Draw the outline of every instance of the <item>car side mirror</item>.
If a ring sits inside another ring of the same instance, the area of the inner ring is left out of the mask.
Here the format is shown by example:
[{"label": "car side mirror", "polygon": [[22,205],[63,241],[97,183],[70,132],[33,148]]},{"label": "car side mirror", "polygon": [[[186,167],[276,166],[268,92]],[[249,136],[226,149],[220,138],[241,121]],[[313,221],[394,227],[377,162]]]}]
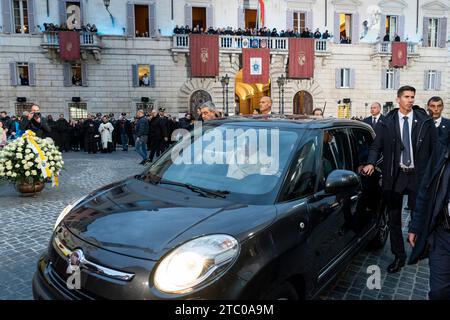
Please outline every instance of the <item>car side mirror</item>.
[{"label": "car side mirror", "polygon": [[326,180],[325,191],[328,194],[342,194],[351,193],[355,193],[360,184],[360,179],[358,175],[352,171],[344,170],[333,170],[328,176]]}]

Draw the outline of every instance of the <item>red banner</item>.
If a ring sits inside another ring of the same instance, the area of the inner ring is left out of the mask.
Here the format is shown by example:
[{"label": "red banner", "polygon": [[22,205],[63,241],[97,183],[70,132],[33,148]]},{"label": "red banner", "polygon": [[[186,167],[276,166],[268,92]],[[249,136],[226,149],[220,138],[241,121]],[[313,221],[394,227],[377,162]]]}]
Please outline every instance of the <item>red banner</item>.
[{"label": "red banner", "polygon": [[59,34],[59,38],[60,56],[61,60],[65,61],[80,60],[80,36],[78,32],[74,31],[60,31]]},{"label": "red banner", "polygon": [[392,42],[392,66],[395,67],[402,67],[407,65],[407,43],[405,42]]},{"label": "red banner", "polygon": [[307,38],[289,38],[289,68],[288,70],[289,78],[298,78],[302,79],[314,77],[314,69],[315,47],[315,40]]},{"label": "red banner", "polygon": [[190,48],[191,77],[215,77],[219,75],[219,40],[218,35],[207,35],[191,34],[189,38]]},{"label": "red banner", "polygon": [[269,83],[270,52],[269,48],[263,49],[245,49],[245,47],[242,51],[243,75],[243,82],[250,84],[260,83],[265,84]]}]

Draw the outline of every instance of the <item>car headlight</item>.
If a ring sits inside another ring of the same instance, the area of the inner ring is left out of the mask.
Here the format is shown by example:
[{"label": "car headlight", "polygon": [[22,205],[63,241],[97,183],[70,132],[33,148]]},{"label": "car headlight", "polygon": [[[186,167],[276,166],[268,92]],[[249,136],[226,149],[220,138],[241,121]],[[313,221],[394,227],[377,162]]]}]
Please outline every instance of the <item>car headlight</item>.
[{"label": "car headlight", "polygon": [[54,226],[53,231],[55,231],[55,230],[67,214],[76,206],[82,201],[83,201],[85,197],[83,197],[70,204],[64,208],[58,217]]},{"label": "car headlight", "polygon": [[154,283],[157,289],[163,292],[174,294],[179,294],[193,291],[195,287],[207,281],[215,278],[225,271],[233,262],[239,253],[239,246],[238,242],[233,236],[219,234],[201,237],[190,241],[180,246],[163,259],[157,268],[154,277]]}]

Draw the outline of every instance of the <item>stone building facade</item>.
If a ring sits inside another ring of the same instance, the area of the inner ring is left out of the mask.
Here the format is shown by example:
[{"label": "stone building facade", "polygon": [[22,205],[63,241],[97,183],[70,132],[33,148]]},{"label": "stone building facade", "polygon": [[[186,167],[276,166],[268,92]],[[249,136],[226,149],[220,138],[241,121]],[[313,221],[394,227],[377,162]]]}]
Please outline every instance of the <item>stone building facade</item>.
[{"label": "stone building facade", "polygon": [[[177,115],[191,109],[202,99],[210,99],[217,105],[224,108],[227,99],[230,112],[243,112],[242,105],[247,104],[245,112],[251,112],[257,105],[257,95],[251,88],[245,91],[237,82],[241,68],[241,37],[220,36],[220,75],[215,78],[190,78],[188,37],[184,35],[173,36],[173,27],[202,22],[205,26],[243,28],[253,24],[251,13],[258,9],[257,0],[111,0],[1,0],[0,35],[0,109],[17,114],[31,103],[41,104],[43,113],[55,115],[61,113],[74,118],[83,116],[87,113],[135,113],[137,108],[165,107],[168,112]],[[408,84],[418,88],[416,103],[422,107],[431,96],[438,95],[448,102],[450,90],[449,78],[448,23],[450,1],[414,1],[392,0],[271,0],[266,2],[265,25],[280,30],[305,28],[327,30],[333,37],[326,40],[317,40],[314,78],[301,80],[288,79],[281,91],[277,81],[286,71],[289,55],[286,38],[267,39],[280,42],[271,48],[270,85],[265,88],[274,100],[274,111],[279,112],[282,98],[285,113],[308,113],[314,107],[326,108],[325,115],[342,116],[339,106],[348,106],[346,115],[366,116],[373,101],[395,105],[396,88]],[[69,63],[59,60],[58,32],[45,30],[44,23],[76,25],[95,24],[99,32],[80,32],[81,57],[79,61]],[[382,41],[386,32],[399,35],[402,41],[408,42],[408,65],[397,69],[390,67],[391,43]],[[230,77],[227,91],[221,80],[226,74]],[[351,43],[339,43],[343,34],[351,38]],[[149,74],[148,86],[142,79],[144,72]]]}]

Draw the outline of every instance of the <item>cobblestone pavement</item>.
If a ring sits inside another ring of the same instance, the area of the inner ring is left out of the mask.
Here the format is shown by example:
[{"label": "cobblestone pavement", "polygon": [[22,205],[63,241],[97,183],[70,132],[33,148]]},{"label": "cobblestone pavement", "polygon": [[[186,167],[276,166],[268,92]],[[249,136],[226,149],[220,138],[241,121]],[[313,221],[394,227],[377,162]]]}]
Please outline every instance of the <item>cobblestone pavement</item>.
[{"label": "cobblestone pavement", "polygon": [[[31,281],[36,268],[36,264],[39,256],[47,247],[54,223],[58,215],[68,203],[75,200],[96,188],[142,171],[142,166],[138,165],[140,158],[134,151],[124,152],[119,150],[111,154],[90,155],[83,153],[64,153],[65,168],[60,178],[60,187],[54,189],[48,183],[43,192],[36,197],[27,198],[19,196],[12,185],[4,183],[0,184],[0,299],[32,299]],[[428,272],[427,261],[423,261],[418,265],[404,267],[400,273],[388,275],[385,271],[392,258],[388,243],[383,250],[375,252],[362,251],[352,262],[325,290],[319,299],[426,299],[428,288]],[[381,270],[381,290],[369,290],[366,285],[368,277],[367,268],[372,265],[378,265]]]}]

